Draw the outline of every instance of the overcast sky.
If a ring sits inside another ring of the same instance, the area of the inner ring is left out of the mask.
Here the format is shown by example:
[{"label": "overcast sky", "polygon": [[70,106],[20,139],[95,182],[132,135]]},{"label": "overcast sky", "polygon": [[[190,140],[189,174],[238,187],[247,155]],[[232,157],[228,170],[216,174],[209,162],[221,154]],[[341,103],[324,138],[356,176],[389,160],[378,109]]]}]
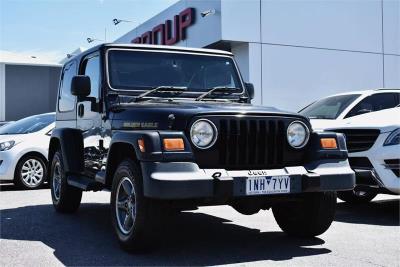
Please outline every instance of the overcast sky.
[{"label": "overcast sky", "polygon": [[[57,60],[64,58],[66,54],[80,47],[88,48],[99,43],[88,44],[86,41],[87,37],[105,39],[105,28],[107,32],[107,41],[110,42],[137,26],[137,23],[143,22],[179,0],[0,0],[0,50],[4,50],[21,53]],[[124,23],[114,26],[112,22],[113,18],[131,20],[135,23]]]}]

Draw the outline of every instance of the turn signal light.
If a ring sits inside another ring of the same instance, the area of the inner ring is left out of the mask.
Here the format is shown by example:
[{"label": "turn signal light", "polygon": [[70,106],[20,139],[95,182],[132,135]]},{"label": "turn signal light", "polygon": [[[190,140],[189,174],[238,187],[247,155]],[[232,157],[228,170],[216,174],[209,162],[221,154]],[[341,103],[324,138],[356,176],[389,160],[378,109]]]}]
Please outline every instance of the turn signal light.
[{"label": "turn signal light", "polygon": [[167,151],[180,151],[184,150],[184,142],[182,138],[166,138],[162,140],[164,141],[163,142],[164,148]]},{"label": "turn signal light", "polygon": [[320,139],[321,147],[324,149],[337,149],[337,145],[336,138],[322,138]]},{"label": "turn signal light", "polygon": [[142,139],[138,139],[137,143],[138,141],[138,146],[140,150],[142,153],[145,152],[145,147],[144,140]]}]

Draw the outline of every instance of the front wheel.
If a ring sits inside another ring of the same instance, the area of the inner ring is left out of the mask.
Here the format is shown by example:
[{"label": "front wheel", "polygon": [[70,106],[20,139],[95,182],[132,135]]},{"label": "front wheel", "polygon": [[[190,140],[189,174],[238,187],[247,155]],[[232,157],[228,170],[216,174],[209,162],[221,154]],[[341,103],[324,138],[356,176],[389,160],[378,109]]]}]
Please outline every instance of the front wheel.
[{"label": "front wheel", "polygon": [[289,202],[278,204],[272,207],[272,210],[277,223],[283,231],[289,235],[301,237],[314,237],[322,234],[329,228],[334,218],[336,206],[336,192],[324,192],[322,193],[308,193],[304,195],[301,201],[293,202]]},{"label": "front wheel", "polygon": [[17,186],[24,189],[35,189],[40,188],[46,179],[47,175],[46,162],[41,158],[35,155],[27,155],[22,158],[18,163],[16,167],[14,181]]},{"label": "front wheel", "polygon": [[369,202],[377,196],[377,193],[371,192],[362,191],[358,190],[353,190],[349,191],[345,191],[339,192],[337,194],[339,199],[341,199],[343,201],[353,204],[358,204],[367,203]]},{"label": "front wheel", "polygon": [[71,186],[67,183],[67,178],[65,174],[62,156],[61,152],[57,151],[54,156],[51,167],[50,180],[51,193],[53,205],[57,212],[70,213],[75,212],[79,208],[81,200],[82,195],[82,191],[78,188]]},{"label": "front wheel", "polygon": [[157,215],[154,211],[155,207],[153,201],[144,197],[143,190],[143,183],[140,168],[136,163],[130,160],[124,160],[118,167],[115,173],[113,180],[111,196],[111,217],[113,226],[119,242],[123,249],[131,251],[139,251],[148,248],[151,242],[153,226]]}]

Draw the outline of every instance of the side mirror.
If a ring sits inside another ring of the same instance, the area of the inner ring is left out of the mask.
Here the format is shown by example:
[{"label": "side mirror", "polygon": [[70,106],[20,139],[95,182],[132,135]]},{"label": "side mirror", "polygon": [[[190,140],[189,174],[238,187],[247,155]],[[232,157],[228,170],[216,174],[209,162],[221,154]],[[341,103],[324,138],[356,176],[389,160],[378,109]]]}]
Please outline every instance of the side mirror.
[{"label": "side mirror", "polygon": [[88,76],[82,75],[77,75],[73,77],[71,83],[71,94],[78,97],[78,99],[80,98],[84,98],[90,95],[91,91],[91,84],[90,79]]},{"label": "side mirror", "polygon": [[248,95],[250,99],[254,99],[254,85],[251,83],[245,83],[245,87]]}]

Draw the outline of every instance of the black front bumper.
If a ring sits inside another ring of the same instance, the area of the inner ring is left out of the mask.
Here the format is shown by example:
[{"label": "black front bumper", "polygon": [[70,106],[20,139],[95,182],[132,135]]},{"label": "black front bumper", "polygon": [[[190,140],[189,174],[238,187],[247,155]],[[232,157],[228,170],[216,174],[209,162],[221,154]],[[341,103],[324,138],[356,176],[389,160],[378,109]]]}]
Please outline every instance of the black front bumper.
[{"label": "black front bumper", "polygon": [[[144,187],[144,193],[146,197],[161,199],[184,199],[207,198],[217,198],[221,197],[228,198],[246,196],[246,182],[248,178],[248,170],[238,171],[229,171],[221,169],[200,169],[197,164],[190,162],[142,162],[142,167]],[[355,184],[355,175],[349,165],[347,160],[338,161],[334,162],[321,160],[305,166],[289,167],[277,170],[264,170],[268,173],[271,172],[275,175],[285,175],[290,177],[290,193],[284,194],[293,194],[309,192],[341,191],[352,190]]]}]

